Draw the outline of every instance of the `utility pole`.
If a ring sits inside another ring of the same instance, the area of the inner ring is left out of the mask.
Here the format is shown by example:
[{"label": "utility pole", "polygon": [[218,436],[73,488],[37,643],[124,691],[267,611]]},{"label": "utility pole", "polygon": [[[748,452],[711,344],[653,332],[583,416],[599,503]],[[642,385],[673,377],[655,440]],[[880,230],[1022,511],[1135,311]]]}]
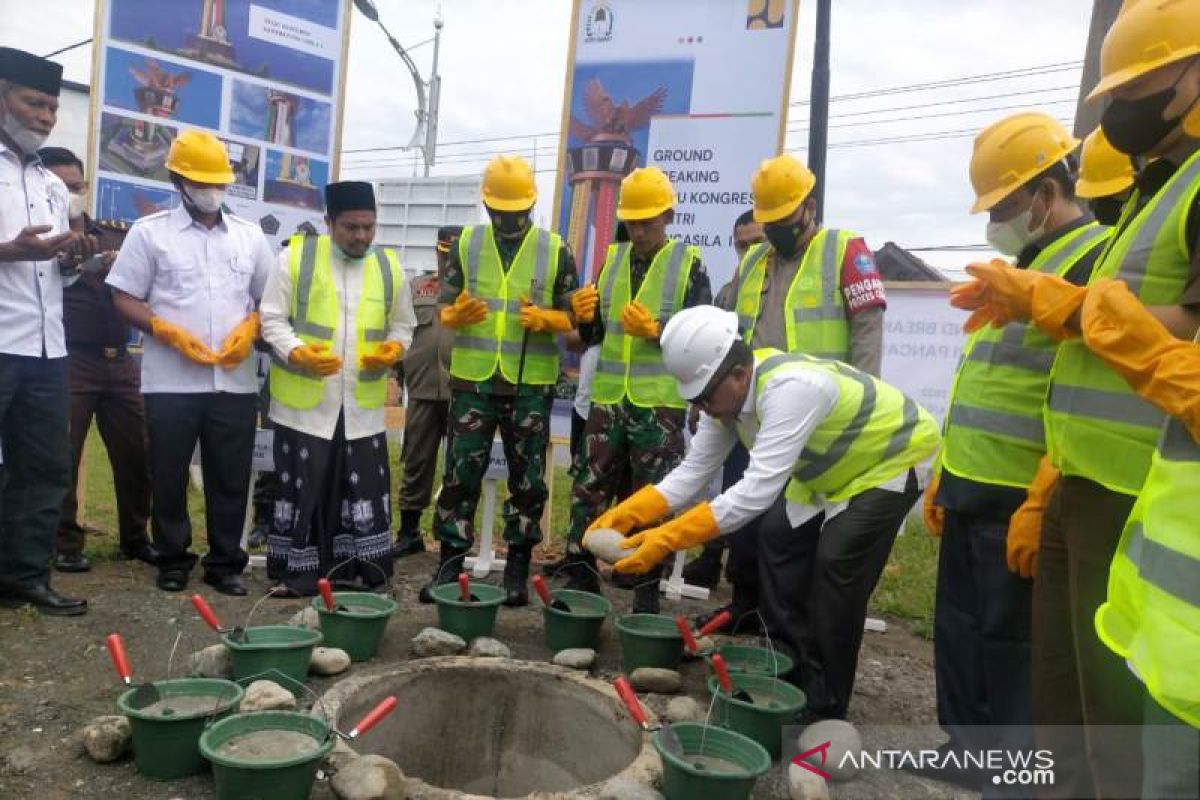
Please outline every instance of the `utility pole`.
[{"label": "utility pole", "polygon": [[825,185],[828,117],[829,113],[831,0],[818,0],[817,7],[814,58],[811,81],[808,150],[808,164],[817,179],[812,195],[816,199],[818,224],[823,220]]},{"label": "utility pole", "polygon": [[429,83],[429,103],[426,124],[424,152],[424,176],[429,178],[431,166],[435,163],[441,79],[438,70],[438,65],[440,45],[440,37],[444,23],[439,9],[434,21],[435,32],[433,44],[432,71]]},{"label": "utility pole", "polygon": [[1073,133],[1078,138],[1083,138],[1098,127],[1103,107],[1102,102],[1086,103],[1086,97],[1099,82],[1100,72],[1100,51],[1104,38],[1120,10],[1123,0],[1094,0],[1078,100]]}]

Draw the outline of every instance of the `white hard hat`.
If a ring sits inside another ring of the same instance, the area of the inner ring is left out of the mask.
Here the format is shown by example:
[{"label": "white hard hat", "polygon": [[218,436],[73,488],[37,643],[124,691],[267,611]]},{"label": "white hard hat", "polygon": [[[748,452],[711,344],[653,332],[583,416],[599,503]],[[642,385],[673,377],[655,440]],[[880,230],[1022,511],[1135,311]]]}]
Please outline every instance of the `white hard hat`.
[{"label": "white hard hat", "polygon": [[669,373],[677,380],[679,393],[686,400],[693,400],[702,393],[728,354],[734,342],[740,338],[737,315],[714,306],[704,305],[686,309],[672,316],[661,335],[660,344],[664,365]]}]

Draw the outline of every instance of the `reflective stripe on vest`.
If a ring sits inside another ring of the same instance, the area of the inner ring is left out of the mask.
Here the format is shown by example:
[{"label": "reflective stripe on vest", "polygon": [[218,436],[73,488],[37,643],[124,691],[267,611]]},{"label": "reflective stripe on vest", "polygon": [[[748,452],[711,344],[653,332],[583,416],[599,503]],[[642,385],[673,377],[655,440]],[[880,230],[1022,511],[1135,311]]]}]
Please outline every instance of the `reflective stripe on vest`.
[{"label": "reflective stripe on vest", "polygon": [[[1029,323],[1012,322],[1000,329],[987,326],[974,333],[968,340],[952,386],[950,407],[946,419],[941,464],[951,474],[977,482],[1020,488],[1029,487],[1045,450],[1043,406],[1058,343]],[[1068,232],[1043,249],[1028,267],[1030,271],[1063,276],[1109,237],[1109,230],[1092,222]]]},{"label": "reflective stripe on vest", "polygon": [[[1088,350],[1082,340],[1076,339],[1062,343],[1053,370],[1046,412],[1047,444],[1055,465],[1064,475],[1085,477],[1115,492],[1136,495],[1145,479],[1163,420],[1162,412],[1135,395],[1124,379]],[[1098,262],[1091,279],[1114,278],[1124,280],[1145,305],[1176,305],[1181,297],[1191,269],[1191,258],[1185,239],[1187,213],[1200,189],[1200,152],[1194,153],[1113,241]],[[1136,193],[1126,211],[1137,203]]]},{"label": "reflective stripe on vest", "polygon": [[[770,379],[781,370],[815,370],[832,376],[839,384],[839,398],[833,409],[811,434],[795,466],[786,493],[789,500],[801,503],[813,503],[815,495],[830,501],[841,501],[886,482],[928,457],[936,450],[939,440],[936,422],[930,414],[894,388],[843,363],[768,349],[755,351],[757,367],[754,388],[757,396],[767,390]],[[739,434],[750,450],[753,446],[753,437],[739,426]]]},{"label": "reflective stripe on vest", "polygon": [[[293,288],[290,303],[290,322],[298,337],[307,344],[322,344],[333,347],[337,323],[342,318],[341,299],[334,283],[330,263],[330,238],[326,236],[304,236],[298,248],[291,245],[290,270]],[[391,311],[397,291],[403,290],[403,275],[395,251],[375,245],[362,260],[363,280],[359,306],[355,313],[356,333],[356,354],[363,354],[374,348],[369,345],[385,341],[390,327]],[[324,397],[325,380],[294,366],[272,353],[270,388],[272,398],[291,407],[303,409],[317,406]],[[355,401],[361,408],[377,408],[385,403],[387,370],[360,370],[356,375]]]},{"label": "reflective stripe on vest", "polygon": [[[605,324],[605,332],[592,390],[592,403],[617,404],[627,397],[632,404],[642,407],[686,408],[686,403],[678,394],[677,383],[663,367],[661,350],[657,344],[636,336],[626,335],[621,319],[622,312],[629,302],[632,283],[630,262],[631,248],[629,242],[611,246],[599,278],[601,311]],[[646,306],[662,328],[681,307],[691,269],[697,257],[695,248],[670,240],[653,258],[634,299]]]},{"label": "reflective stripe on vest", "polygon": [[[532,228],[527,232],[507,270],[503,266],[491,226],[472,226],[464,229],[458,243],[459,260],[464,272],[464,287],[472,296],[487,302],[489,310],[487,318],[479,323],[461,328],[455,334],[449,371],[456,378],[476,382],[487,380],[499,373],[507,382],[529,385],[552,385],[557,382],[559,366],[558,350],[553,334],[528,332],[520,326],[519,317],[523,295],[542,308],[553,307],[561,238],[540,228]],[[522,367],[522,348],[525,353]]]},{"label": "reflective stripe on vest", "polygon": [[[810,242],[786,296],[784,314],[788,351],[817,357],[845,361],[849,359],[850,333],[841,288],[841,267],[847,243],[856,236],[853,232],[834,229],[821,229]],[[754,329],[761,313],[762,293],[769,255],[773,252],[767,244],[759,244],[750,248],[739,266],[737,294],[735,308],[747,343],[752,342]]]}]

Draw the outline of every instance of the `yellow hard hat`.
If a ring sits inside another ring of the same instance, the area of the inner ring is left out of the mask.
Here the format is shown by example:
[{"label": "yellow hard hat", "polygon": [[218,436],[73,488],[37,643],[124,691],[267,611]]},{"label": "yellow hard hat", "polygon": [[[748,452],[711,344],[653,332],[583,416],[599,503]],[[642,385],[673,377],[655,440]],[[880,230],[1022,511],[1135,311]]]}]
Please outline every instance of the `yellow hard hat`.
[{"label": "yellow hard hat", "polygon": [[987,211],[1037,175],[1059,162],[1079,145],[1079,140],[1075,138],[1054,118],[1039,112],[1024,112],[1007,117],[985,128],[975,139],[968,173],[977,198],[971,208],[971,213]]},{"label": "yellow hard hat", "polygon": [[212,184],[229,184],[234,182],[235,177],[230,165],[226,149],[220,140],[210,133],[193,128],[182,132],[173,140],[165,164],[167,169],[197,183]]},{"label": "yellow hard hat", "polygon": [[482,200],[485,206],[496,211],[523,211],[531,208],[535,203],[537,195],[533,170],[527,161],[520,156],[500,155],[490,161],[485,169],[481,192]]},{"label": "yellow hard hat", "polygon": [[786,153],[775,157],[763,160],[751,180],[751,189],[754,196],[753,219],[760,223],[771,223],[785,218],[794,212],[812,191],[816,183],[815,175],[799,160]]},{"label": "yellow hard hat", "polygon": [[1077,196],[1084,199],[1103,197],[1119,194],[1134,183],[1134,166],[1129,156],[1116,150],[1104,135],[1102,129],[1098,128],[1083,140],[1080,159],[1080,171],[1075,190]]},{"label": "yellow hard hat", "polygon": [[644,220],[653,218],[674,207],[676,200],[675,192],[666,174],[656,167],[645,167],[636,169],[622,180],[616,217],[620,220]]},{"label": "yellow hard hat", "polygon": [[1126,0],[1103,42],[1100,61],[1101,80],[1088,96],[1089,100],[1102,96],[1158,68],[1200,53],[1200,0]]}]

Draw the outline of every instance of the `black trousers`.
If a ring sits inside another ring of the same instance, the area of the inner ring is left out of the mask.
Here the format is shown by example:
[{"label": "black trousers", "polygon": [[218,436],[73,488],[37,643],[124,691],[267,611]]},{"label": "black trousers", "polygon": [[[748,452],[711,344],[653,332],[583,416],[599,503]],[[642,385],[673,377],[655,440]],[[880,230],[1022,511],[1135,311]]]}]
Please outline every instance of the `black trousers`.
[{"label": "black trousers", "polygon": [[197,442],[200,446],[209,550],[202,561],[205,572],[212,575],[241,574],[248,560],[240,544],[245,518],[255,434],[256,394],[216,393],[151,393],[144,395],[151,467],[153,540],[162,555],[159,571],[190,571],[198,558],[188,550],[193,536],[187,504],[190,461]]},{"label": "black trousers", "polygon": [[[1032,744],[1031,634],[1033,582],[1008,571],[1006,556],[1007,519],[993,519],[947,509],[940,546],[935,607],[934,651],[938,718],[954,748],[980,749],[994,747],[1029,748]],[[1009,726],[999,740],[979,741],[981,732],[973,726]]]},{"label": "black trousers", "polygon": [[773,631],[779,647],[796,658],[796,669],[785,678],[805,691],[810,709],[825,717],[845,718],[852,693],[858,656],[862,640],[868,601],[880,578],[900,526],[919,496],[915,474],[910,471],[904,493],[872,488],[852,498],[847,508],[827,521],[820,515],[794,528],[787,517],[786,500],[782,495],[759,521],[760,606],[769,629]]},{"label": "black trousers", "polygon": [[0,587],[31,588],[47,584],[49,580],[49,564],[63,500],[71,485],[71,454],[68,435],[69,399],[65,358],[51,359],[0,354],[0,446],[3,452],[3,465],[0,469]]}]

